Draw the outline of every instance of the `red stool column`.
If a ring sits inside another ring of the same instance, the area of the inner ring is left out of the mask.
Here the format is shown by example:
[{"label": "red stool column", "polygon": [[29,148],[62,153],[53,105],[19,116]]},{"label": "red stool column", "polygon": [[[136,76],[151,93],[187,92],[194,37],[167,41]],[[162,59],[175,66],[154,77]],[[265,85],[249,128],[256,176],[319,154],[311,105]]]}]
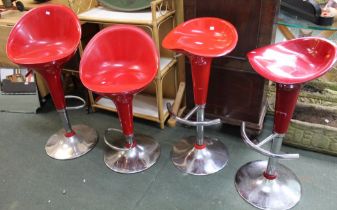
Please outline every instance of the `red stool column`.
[{"label": "red stool column", "polygon": [[156,163],[160,155],[160,146],[152,137],[136,133],[134,135],[132,104],[133,96],[145,88],[154,78],[157,72],[159,65],[159,57],[155,45],[150,37],[142,30],[134,26],[119,25],[106,28],[94,36],[85,49],[82,58],[80,66],[80,76],[81,80],[86,87],[96,93],[110,98],[115,104],[118,114],[120,123],[122,130],[111,128],[107,129],[104,136],[105,143],[109,146],[104,155],[104,163],[112,170],[121,173],[136,173],[147,169]]},{"label": "red stool column", "polygon": [[[221,56],[228,54],[236,46],[237,40],[237,34],[235,28],[229,22],[216,18],[197,18],[188,21],[180,25],[168,34],[163,41],[163,46],[168,49],[183,53],[188,56],[191,66],[195,107],[183,118],[179,118],[172,113],[170,104],[167,105],[168,109],[178,122],[192,126],[196,126],[196,136],[185,137],[174,144],[171,155],[172,161],[176,168],[185,173],[196,175],[206,175],[214,173],[224,168],[228,161],[228,154],[226,146],[222,142],[216,138],[204,137],[204,127],[221,123],[219,119],[209,121],[205,121],[204,116],[204,112],[206,104],[212,59]],[[190,121],[189,119],[196,111],[196,122]]]},{"label": "red stool column", "polygon": [[[64,135],[68,137],[74,136],[75,132],[72,129],[67,112],[63,88],[62,86],[61,75],[61,70],[59,67],[55,66],[54,68],[44,69],[40,69],[42,70],[35,69],[35,71],[39,72],[46,82],[50,91],[50,94],[52,98],[54,105],[60,116],[61,121],[62,119],[63,126],[65,130],[65,134]],[[46,153],[54,153],[48,149]],[[48,144],[48,148],[50,147]]]},{"label": "red stool column", "polygon": [[[197,56],[190,55],[189,58],[191,65],[192,76],[193,86],[194,98],[195,104],[199,107],[197,111],[197,122],[204,122],[204,111],[206,104],[207,97],[208,91],[208,87],[212,58]],[[205,149],[206,145],[204,142],[204,125],[196,125],[196,136],[195,149],[200,150]],[[224,155],[228,156],[228,152],[224,150]],[[223,149],[226,150],[226,148]]]},{"label": "red stool column", "polygon": [[[286,133],[295,108],[301,85],[322,75],[330,69],[336,60],[336,48],[335,44],[322,38],[314,37],[308,37],[279,43],[254,50],[248,54],[249,61],[256,72],[262,76],[276,83],[276,95],[273,133],[259,143],[255,144],[249,139],[245,131],[245,122],[242,123],[241,130],[241,134],[245,143],[253,149],[265,156],[269,157],[269,161],[253,161],[246,164],[238,170],[235,179],[235,185],[238,192],[242,198],[252,205],[260,209],[283,210],[289,209],[293,207],[300,201],[301,195],[301,185],[299,180],[295,174],[288,168],[277,161],[280,159],[294,159],[299,158],[299,154],[280,154],[283,138]],[[262,148],[262,146],[271,141],[270,152]]]},{"label": "red stool column", "polygon": [[[46,144],[45,149],[48,155],[53,158],[62,160],[73,159],[85,154],[93,148],[97,141],[97,134],[95,130],[85,125],[79,125],[71,126],[68,116],[61,79],[61,66],[70,59],[75,52],[79,43],[81,35],[81,27],[76,15],[68,7],[53,5],[49,5],[36,8],[30,11],[19,20],[10,33],[7,44],[7,55],[13,62],[17,64],[39,72],[46,81],[48,86],[55,106],[61,118],[64,128],[51,136]],[[84,99],[74,96],[71,98],[76,98],[85,103]],[[84,107],[84,105],[76,108]],[[74,107],[69,108],[74,110]]]},{"label": "red stool column", "polygon": [[[132,105],[133,95],[118,95],[116,96],[112,96],[111,98],[114,102],[116,106],[118,113],[121,126],[123,130],[123,134],[127,137],[129,136],[133,136],[133,116]],[[132,144],[132,142],[127,142],[130,144]]]},{"label": "red stool column", "polygon": [[[301,86],[300,84],[289,85],[287,84],[282,84],[276,83],[276,96],[275,105],[274,120],[274,124],[273,133],[278,134],[272,141],[271,152],[276,154],[280,153],[283,137],[286,133],[296,105]],[[264,171],[264,175],[268,180],[271,176],[274,180],[277,176],[276,169],[278,165],[278,158],[269,157],[268,163],[265,173]]]},{"label": "red stool column", "polygon": [[63,160],[72,159],[79,157],[85,154],[90,151],[94,147],[98,140],[98,136],[96,131],[92,128],[86,125],[81,124],[72,126],[69,120],[61,78],[61,69],[58,65],[53,68],[47,69],[35,69],[35,71],[39,72],[46,82],[53,100],[54,105],[59,115],[63,125],[63,129],[60,130],[49,138],[45,146],[46,153],[51,157],[55,159]]}]

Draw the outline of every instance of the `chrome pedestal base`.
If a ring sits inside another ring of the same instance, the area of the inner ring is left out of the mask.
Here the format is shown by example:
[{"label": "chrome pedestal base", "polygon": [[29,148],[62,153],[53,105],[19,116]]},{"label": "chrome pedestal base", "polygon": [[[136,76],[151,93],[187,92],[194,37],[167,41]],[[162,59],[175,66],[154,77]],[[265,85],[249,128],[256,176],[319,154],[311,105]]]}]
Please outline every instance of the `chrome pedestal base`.
[{"label": "chrome pedestal base", "polygon": [[204,137],[204,144],[206,144],[206,147],[202,149],[196,149],[195,146],[196,139],[195,135],[190,137],[181,139],[179,142],[174,145],[171,154],[172,161],[175,167],[182,171],[182,172],[194,175],[208,175],[216,172],[224,168],[228,161],[228,157],[229,157],[226,146],[222,142],[217,139],[213,138]]},{"label": "chrome pedestal base", "polygon": [[[159,143],[155,141],[152,137],[139,134],[134,135],[134,141],[136,142],[136,146],[124,151],[116,150],[109,147],[105,153],[104,158],[105,164],[112,170],[116,172],[123,173],[135,173],[143,171],[149,168],[156,163],[160,155],[160,148]],[[119,147],[123,148],[126,142],[125,137],[121,135],[121,136],[113,139],[114,144],[119,146]]]},{"label": "chrome pedestal base", "polygon": [[71,137],[65,137],[65,131],[63,128],[56,133],[51,136],[45,145],[45,149],[48,155],[54,159],[63,160],[73,159],[81,156],[85,154],[91,150],[95,145],[97,143],[98,137],[97,133],[94,129],[89,127],[85,125],[75,125],[71,128],[76,134]]},{"label": "chrome pedestal base", "polygon": [[267,167],[267,161],[254,161],[246,164],[239,169],[236,175],[235,180],[235,185],[238,192],[241,196],[245,200],[252,205],[260,209],[277,210],[284,210],[289,209],[293,207],[299,202],[301,195],[301,186],[299,181],[295,174],[291,170],[284,166],[280,164],[277,165],[276,170],[277,177],[275,179],[271,180],[266,179],[263,174]]}]

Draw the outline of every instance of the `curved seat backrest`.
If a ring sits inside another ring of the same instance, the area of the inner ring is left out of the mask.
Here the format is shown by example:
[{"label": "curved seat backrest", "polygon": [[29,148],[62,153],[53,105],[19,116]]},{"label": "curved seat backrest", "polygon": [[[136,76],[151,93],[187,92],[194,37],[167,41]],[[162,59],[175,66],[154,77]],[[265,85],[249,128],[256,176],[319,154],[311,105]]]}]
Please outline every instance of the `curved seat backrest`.
[{"label": "curved seat backrest", "polygon": [[7,44],[7,55],[13,62],[21,65],[51,62],[68,57],[75,52],[79,43],[81,36],[81,26],[75,13],[70,9],[61,5],[47,5],[38,7],[27,12],[16,24],[13,28],[9,36]]},{"label": "curved seat backrest", "polygon": [[118,25],[108,27],[96,34],[92,40],[88,44],[85,49],[81,60],[80,69],[80,76],[83,83],[87,88],[95,92],[116,94],[123,93],[134,93],[139,91],[149,84],[154,78],[157,72],[159,65],[159,57],[157,49],[151,37],[138,27],[125,25]]}]

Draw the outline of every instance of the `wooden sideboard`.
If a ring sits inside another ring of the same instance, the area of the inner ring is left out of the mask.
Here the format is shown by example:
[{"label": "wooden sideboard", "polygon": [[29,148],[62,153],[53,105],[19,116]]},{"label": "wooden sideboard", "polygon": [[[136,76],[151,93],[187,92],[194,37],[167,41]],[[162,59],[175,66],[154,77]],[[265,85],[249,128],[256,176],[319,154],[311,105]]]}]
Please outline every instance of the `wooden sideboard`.
[{"label": "wooden sideboard", "polygon": [[[215,0],[211,1],[193,0],[184,0],[184,4],[185,20],[197,17],[208,17],[206,16],[218,17],[229,21],[235,26],[238,32],[239,41],[233,52],[224,57],[214,59],[212,65],[206,110],[206,118],[220,118],[222,122],[234,125],[240,125],[242,121],[246,121],[249,129],[255,133],[261,131],[266,110],[266,95],[264,87],[267,85],[267,81],[254,72],[249,63],[246,57],[247,52],[261,46],[267,45],[274,42],[276,28],[274,23],[279,9],[279,0]],[[190,66],[187,60],[186,64],[187,100],[187,106],[189,110],[194,107],[192,82],[190,72]]]}]

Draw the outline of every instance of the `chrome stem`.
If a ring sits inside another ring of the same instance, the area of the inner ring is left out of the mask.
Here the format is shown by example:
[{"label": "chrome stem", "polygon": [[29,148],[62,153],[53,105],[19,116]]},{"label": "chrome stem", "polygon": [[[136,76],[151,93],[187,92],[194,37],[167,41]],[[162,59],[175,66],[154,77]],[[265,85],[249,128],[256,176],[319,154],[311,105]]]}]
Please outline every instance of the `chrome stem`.
[{"label": "chrome stem", "polygon": [[[276,176],[276,170],[278,163],[278,158],[269,157],[268,163],[266,171],[267,174],[272,176]],[[283,136],[280,136],[278,135],[274,137],[271,146],[271,152],[275,154],[279,154],[279,153],[281,149],[283,138]]]},{"label": "chrome stem", "polygon": [[[197,125],[196,128],[197,136],[196,141],[197,145],[203,145],[204,141],[204,126],[202,125]],[[199,109],[197,111],[197,122],[203,122],[204,120],[204,112],[205,106],[199,106]]]},{"label": "chrome stem", "polygon": [[125,135],[125,138],[127,142],[129,145],[133,145],[134,140],[132,139],[134,139],[134,135],[132,134],[130,135]]},{"label": "chrome stem", "polygon": [[67,133],[72,132],[72,128],[69,120],[68,114],[66,109],[60,109],[62,110],[57,110],[57,112],[58,112],[62,122],[64,128],[66,132]]}]

